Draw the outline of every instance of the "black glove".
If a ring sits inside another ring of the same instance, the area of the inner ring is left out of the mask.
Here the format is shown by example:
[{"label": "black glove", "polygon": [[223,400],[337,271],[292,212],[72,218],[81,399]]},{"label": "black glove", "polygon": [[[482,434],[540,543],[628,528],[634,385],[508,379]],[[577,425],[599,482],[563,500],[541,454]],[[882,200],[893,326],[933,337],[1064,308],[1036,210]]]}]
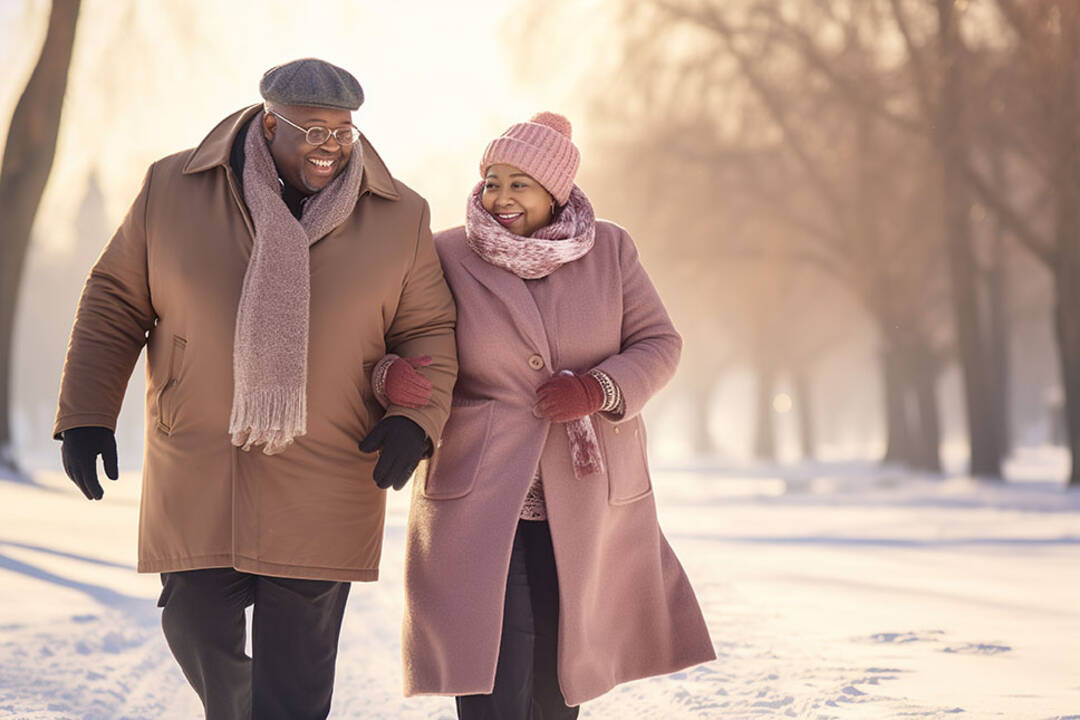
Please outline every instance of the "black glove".
[{"label": "black glove", "polygon": [[374,469],[373,478],[378,488],[387,489],[392,486],[396,491],[402,489],[409,479],[427,448],[428,442],[426,434],[422,428],[409,418],[395,415],[384,417],[358,445],[361,452],[369,453],[379,451],[379,458]]},{"label": "black glove", "polygon": [[106,475],[113,480],[118,479],[117,449],[113,430],[105,427],[92,426],[71,428],[63,431],[61,453],[64,470],[68,476],[90,500],[101,499],[104,493],[97,476],[97,455],[102,456]]}]

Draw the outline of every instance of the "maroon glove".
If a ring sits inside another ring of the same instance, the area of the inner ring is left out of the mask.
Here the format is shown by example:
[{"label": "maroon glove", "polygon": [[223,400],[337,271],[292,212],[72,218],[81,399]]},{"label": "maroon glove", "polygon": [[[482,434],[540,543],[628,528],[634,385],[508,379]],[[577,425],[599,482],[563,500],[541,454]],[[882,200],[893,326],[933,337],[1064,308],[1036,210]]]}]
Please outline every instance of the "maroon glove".
[{"label": "maroon glove", "polygon": [[538,401],[534,407],[534,413],[539,417],[547,418],[555,422],[569,422],[592,414],[600,410],[604,401],[604,391],[597,379],[587,374],[577,375],[568,370],[563,370],[542,384],[537,390]]},{"label": "maroon glove", "polygon": [[431,365],[432,357],[426,355],[418,357],[408,357],[395,359],[387,370],[384,382],[383,392],[392,404],[415,408],[423,407],[430,401],[432,394],[432,383],[417,371],[416,368]]}]

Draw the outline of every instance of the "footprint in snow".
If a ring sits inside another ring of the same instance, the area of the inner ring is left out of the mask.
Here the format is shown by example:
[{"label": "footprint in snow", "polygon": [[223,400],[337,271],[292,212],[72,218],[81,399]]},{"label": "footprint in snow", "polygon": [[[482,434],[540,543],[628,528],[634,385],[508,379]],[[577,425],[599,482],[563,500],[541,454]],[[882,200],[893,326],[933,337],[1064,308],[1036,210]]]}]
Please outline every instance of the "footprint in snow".
[{"label": "footprint in snow", "polygon": [[872,642],[881,643],[901,644],[913,642],[936,642],[940,636],[944,635],[944,631],[940,630],[932,630],[924,632],[905,632],[897,633],[891,632],[877,633],[869,637]]},{"label": "footprint in snow", "polygon": [[754,702],[752,707],[760,707],[774,709],[779,709],[791,704],[795,701],[793,696],[786,696],[782,698],[773,700],[765,700]]},{"label": "footprint in snow", "polygon": [[942,651],[947,653],[962,654],[987,655],[994,655],[1011,651],[1013,649],[1009,646],[992,644],[976,643],[967,643],[966,645],[945,647]]}]

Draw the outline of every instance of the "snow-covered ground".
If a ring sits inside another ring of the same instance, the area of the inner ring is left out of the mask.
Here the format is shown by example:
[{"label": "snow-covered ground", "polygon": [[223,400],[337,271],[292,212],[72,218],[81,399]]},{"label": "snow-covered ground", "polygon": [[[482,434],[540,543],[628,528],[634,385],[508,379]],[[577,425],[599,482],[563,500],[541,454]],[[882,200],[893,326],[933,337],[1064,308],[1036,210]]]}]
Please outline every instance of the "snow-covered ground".
[{"label": "snow-covered ground", "polygon": [[[1080,717],[1080,494],[1062,488],[1063,456],[1057,450],[1026,450],[1010,465],[1007,485],[986,486],[958,476],[945,481],[908,476],[866,463],[740,468],[700,466],[654,472],[662,525],[697,588],[719,657],[716,662],[669,676],[627,684],[584,706],[583,718],[1034,718]],[[0,718],[191,719],[200,717],[198,701],[173,662],[158,627],[158,578],[134,573],[139,478],[132,472],[107,485],[105,502],[89,504],[59,472],[41,471],[33,484],[0,482]],[[401,565],[407,498],[393,495],[380,583],[354,585],[343,629],[332,718],[452,719],[452,704],[446,699],[401,697],[399,634],[402,604]]]}]

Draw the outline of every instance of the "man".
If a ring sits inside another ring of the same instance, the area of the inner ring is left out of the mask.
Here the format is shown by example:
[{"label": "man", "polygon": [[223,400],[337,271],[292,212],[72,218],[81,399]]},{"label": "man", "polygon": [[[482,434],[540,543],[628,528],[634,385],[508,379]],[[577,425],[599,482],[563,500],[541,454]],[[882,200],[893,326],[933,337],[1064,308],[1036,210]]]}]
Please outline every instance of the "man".
[{"label": "man", "polygon": [[[138,571],[162,573],[162,623],[169,646],[204,704],[207,718],[325,718],[329,711],[339,630],[350,582],[377,580],[387,487],[401,488],[442,430],[457,369],[454,335],[455,309],[432,243],[427,202],[392,176],[350,117],[363,100],[361,87],[349,72],[317,59],[302,59],[269,70],[259,85],[264,102],[223,119],[198,147],[154,162],[128,215],[94,267],[82,295],[64,369],[56,424],[65,470],[89,499],[102,499],[95,458],[101,454],[108,477],[117,479],[115,423],[130,373],[143,345],[147,346],[146,440]],[[433,400],[422,409],[390,405],[384,416],[369,387],[370,368],[387,352],[433,359],[422,371],[433,385]],[[246,656],[244,608],[253,604],[253,657]]]}]

